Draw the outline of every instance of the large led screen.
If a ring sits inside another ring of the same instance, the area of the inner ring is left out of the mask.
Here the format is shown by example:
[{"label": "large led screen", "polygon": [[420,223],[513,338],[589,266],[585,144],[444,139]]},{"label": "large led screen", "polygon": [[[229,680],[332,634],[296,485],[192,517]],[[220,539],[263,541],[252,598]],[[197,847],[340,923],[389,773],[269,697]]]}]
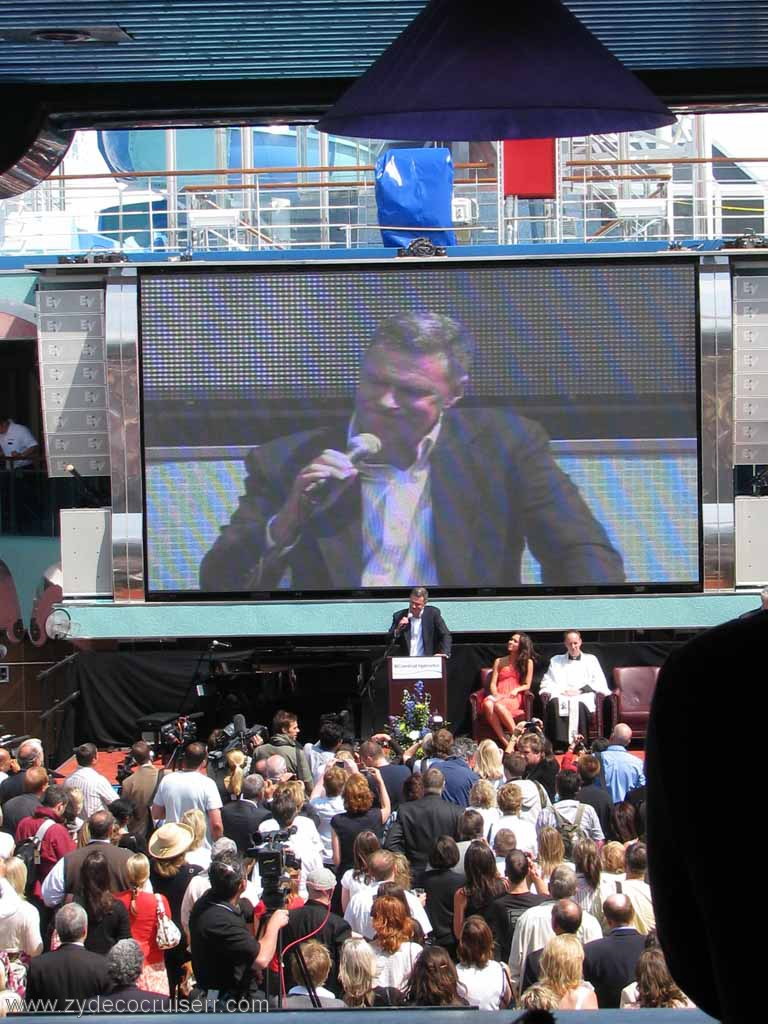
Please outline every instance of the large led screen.
[{"label": "large led screen", "polygon": [[698,463],[696,266],[690,258],[552,262],[472,261],[275,264],[233,269],[166,268],[141,272],[140,285],[148,592],[152,595],[388,592],[420,583],[454,593],[652,589],[690,589],[700,586]]}]

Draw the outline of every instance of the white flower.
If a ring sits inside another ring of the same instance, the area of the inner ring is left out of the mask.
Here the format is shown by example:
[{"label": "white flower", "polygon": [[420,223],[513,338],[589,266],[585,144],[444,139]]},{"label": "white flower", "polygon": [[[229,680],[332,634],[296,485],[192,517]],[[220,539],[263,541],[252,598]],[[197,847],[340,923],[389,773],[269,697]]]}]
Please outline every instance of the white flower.
[{"label": "white flower", "polygon": [[412,730],[408,733],[408,737],[411,741],[415,741],[421,738],[421,734],[419,730]]}]

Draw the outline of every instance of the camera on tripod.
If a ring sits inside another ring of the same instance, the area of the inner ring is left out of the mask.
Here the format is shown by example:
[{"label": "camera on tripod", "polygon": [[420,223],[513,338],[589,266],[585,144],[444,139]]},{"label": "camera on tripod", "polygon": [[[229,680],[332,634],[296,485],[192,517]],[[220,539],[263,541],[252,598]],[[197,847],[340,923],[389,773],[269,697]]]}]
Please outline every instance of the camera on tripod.
[{"label": "camera on tripod", "polygon": [[254,845],[246,851],[246,857],[256,860],[262,884],[262,899],[268,912],[284,908],[289,898],[292,880],[288,869],[301,870],[301,861],[287,845],[287,841],[296,833],[296,826],[286,829],[273,831],[264,835],[254,834],[253,839]]}]

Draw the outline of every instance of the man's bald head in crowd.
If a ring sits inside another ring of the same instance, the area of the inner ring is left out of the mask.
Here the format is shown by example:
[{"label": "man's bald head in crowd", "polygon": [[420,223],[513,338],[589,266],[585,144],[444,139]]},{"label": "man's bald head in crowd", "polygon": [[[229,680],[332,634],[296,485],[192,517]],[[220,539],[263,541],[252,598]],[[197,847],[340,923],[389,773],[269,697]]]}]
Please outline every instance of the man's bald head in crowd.
[{"label": "man's bald head in crowd", "polygon": [[619,745],[624,747],[628,747],[632,738],[632,731],[630,727],[623,723],[618,723],[613,729],[611,736],[609,741],[611,745]]},{"label": "man's bald head in crowd", "polygon": [[360,760],[364,763],[375,762],[382,758],[383,754],[383,749],[377,741],[373,740],[367,740],[360,744],[359,751]]},{"label": "man's bald head in crowd", "polygon": [[625,927],[629,926],[633,920],[634,914],[632,903],[626,895],[622,894],[614,894],[606,899],[603,905],[603,911],[606,921],[610,928]]},{"label": "man's bald head in crowd", "polygon": [[287,771],[287,764],[285,758],[281,755],[275,754],[266,759],[265,766],[265,777],[271,781],[278,781]]},{"label": "man's bald head in crowd", "polygon": [[394,854],[386,850],[374,850],[368,859],[368,872],[373,881],[381,882],[390,880],[393,876],[395,868],[395,861]]},{"label": "man's bald head in crowd", "polygon": [[582,909],[575,901],[565,898],[557,901],[552,908],[551,917],[552,928],[555,934],[576,934],[581,925],[582,919]]},{"label": "man's bald head in crowd", "polygon": [[115,824],[115,819],[109,811],[105,810],[100,810],[93,813],[88,820],[89,831],[92,839],[106,839],[110,836]]}]

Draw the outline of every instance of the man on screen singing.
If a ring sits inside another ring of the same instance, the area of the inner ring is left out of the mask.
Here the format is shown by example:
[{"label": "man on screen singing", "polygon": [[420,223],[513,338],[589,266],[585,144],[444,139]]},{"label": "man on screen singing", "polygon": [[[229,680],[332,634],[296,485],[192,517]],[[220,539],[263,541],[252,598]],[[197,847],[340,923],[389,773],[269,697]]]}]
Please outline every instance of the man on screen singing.
[{"label": "man on screen singing", "polygon": [[311,430],[268,442],[247,456],[246,494],[201,565],[201,590],[212,592],[287,589],[325,590],[400,586],[414,578],[439,587],[511,587],[521,584],[521,556],[526,543],[541,566],[544,585],[566,586],[624,582],[622,559],[568,477],[555,464],[542,428],[506,409],[457,408],[469,380],[474,345],[458,323],[445,315],[407,312],[382,320],[365,355],[353,414],[344,434],[333,430]]}]

